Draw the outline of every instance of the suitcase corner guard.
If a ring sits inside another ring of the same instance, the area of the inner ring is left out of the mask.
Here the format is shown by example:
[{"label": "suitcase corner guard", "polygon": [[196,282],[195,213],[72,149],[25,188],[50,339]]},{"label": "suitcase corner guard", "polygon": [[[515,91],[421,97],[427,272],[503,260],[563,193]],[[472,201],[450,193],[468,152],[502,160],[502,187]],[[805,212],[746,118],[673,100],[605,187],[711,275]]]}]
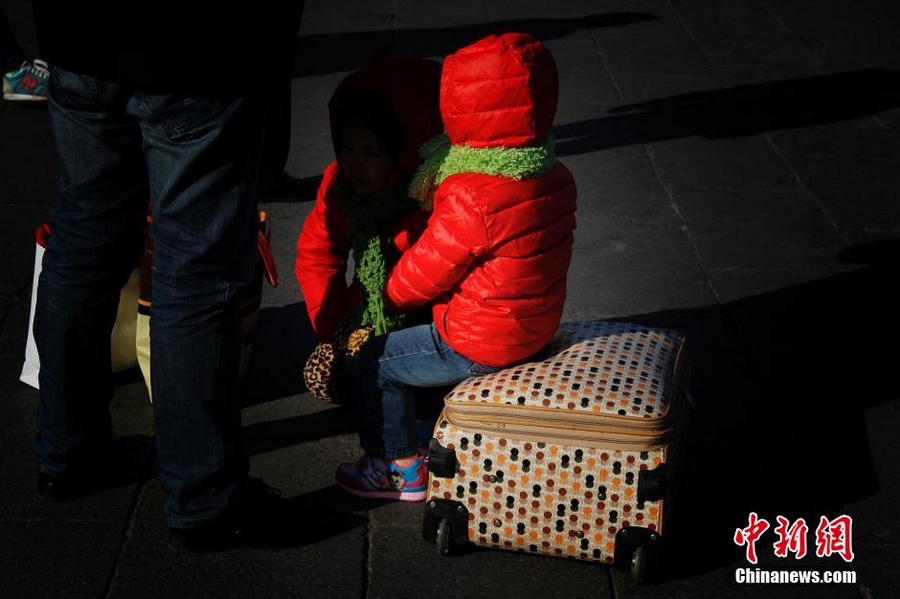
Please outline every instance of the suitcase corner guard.
[{"label": "suitcase corner guard", "polygon": [[457,459],[455,450],[451,448],[446,448],[441,445],[437,439],[432,438],[429,444],[427,460],[427,468],[430,473],[437,477],[444,478],[454,478],[459,469],[459,463]]}]

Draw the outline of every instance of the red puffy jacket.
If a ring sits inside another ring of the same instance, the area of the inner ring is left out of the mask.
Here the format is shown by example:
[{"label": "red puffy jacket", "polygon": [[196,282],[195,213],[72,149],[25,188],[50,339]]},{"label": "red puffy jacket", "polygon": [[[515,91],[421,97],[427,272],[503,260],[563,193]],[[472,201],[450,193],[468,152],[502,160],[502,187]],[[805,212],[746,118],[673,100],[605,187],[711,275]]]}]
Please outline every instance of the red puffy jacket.
[{"label": "red puffy jacket", "polygon": [[[346,220],[335,191],[335,184],[339,174],[337,161],[326,166],[318,192],[315,206],[304,222],[297,244],[295,271],[313,328],[320,341],[329,341],[341,318],[358,303],[358,283],[347,284],[348,259],[352,244],[348,236]],[[332,133],[336,156],[339,151],[339,136],[335,129],[340,116],[337,112],[340,97],[349,89],[357,86],[380,94],[387,99],[404,128],[404,144],[396,167],[390,178],[391,183],[410,177],[421,161],[417,150],[425,140],[440,133],[443,129],[438,106],[438,94],[441,65],[433,60],[399,58],[390,61],[374,63],[350,75],[340,83],[330,102]],[[414,210],[397,221],[393,229],[394,246],[404,252],[424,229],[428,214]]]},{"label": "red puffy jacket", "polygon": [[[545,175],[534,179],[516,180],[506,177],[472,173],[453,174],[444,180],[434,194],[434,211],[424,233],[393,268],[386,286],[386,300],[398,310],[433,302],[433,316],[439,334],[453,349],[472,360],[492,366],[505,366],[532,356],[552,339],[561,318],[566,295],[566,279],[572,251],[576,204],[576,186],[570,171],[559,162]],[[493,35],[446,57],[442,71],[440,106],[448,136],[454,145],[520,147],[540,144],[550,134],[556,108],[558,77],[553,57],[542,43],[524,34]]]}]

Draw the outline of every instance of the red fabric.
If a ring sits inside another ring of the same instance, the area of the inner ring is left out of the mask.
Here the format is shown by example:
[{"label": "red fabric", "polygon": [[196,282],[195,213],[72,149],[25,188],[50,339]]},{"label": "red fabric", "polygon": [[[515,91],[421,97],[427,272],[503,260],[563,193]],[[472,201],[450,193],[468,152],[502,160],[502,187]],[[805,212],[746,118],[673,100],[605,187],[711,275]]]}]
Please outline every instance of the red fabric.
[{"label": "red fabric", "polygon": [[329,340],[342,316],[356,303],[355,293],[348,288],[345,276],[351,244],[347,235],[346,222],[333,192],[335,179],[337,175],[337,163],[333,162],[326,167],[318,192],[315,206],[304,222],[297,244],[297,256],[295,264],[295,271],[313,328],[322,341]]},{"label": "red fabric", "polygon": [[[359,302],[358,282],[347,283],[348,259],[352,244],[348,236],[346,220],[335,191],[336,179],[340,176],[337,163],[332,161],[325,169],[314,208],[305,220],[297,242],[295,272],[312,325],[320,341],[329,341],[341,319]],[[387,62],[372,64],[350,75],[340,83],[330,103],[332,128],[338,119],[335,109],[341,94],[355,85],[380,93],[388,100],[404,128],[404,148],[388,186],[411,176],[420,163],[418,149],[425,140],[440,133],[443,128],[438,107],[440,64],[432,60],[410,59],[396,59]],[[394,227],[394,244],[401,251],[408,249],[424,229],[428,215],[414,209],[398,220]],[[336,154],[339,147],[336,131],[332,130]]]},{"label": "red fabric", "polygon": [[542,143],[551,131],[557,107],[558,87],[558,74],[553,57],[541,42],[526,34],[508,33],[489,36],[448,56],[444,61],[440,97],[440,108],[447,134],[454,145],[466,144],[472,147],[519,147]]},{"label": "red fabric", "polygon": [[51,234],[49,222],[44,222],[36,228],[34,233],[37,244],[41,246],[42,248],[46,248],[49,242],[50,236]]},{"label": "red fabric", "polygon": [[[518,181],[505,177],[466,173],[449,176],[435,191],[433,214],[424,233],[393,269],[386,286],[386,300],[393,309],[403,310],[433,302],[433,319],[442,338],[460,354],[486,365],[503,366],[527,359],[551,340],[561,319],[566,295],[566,279],[572,251],[577,189],[570,171],[559,162],[541,178]],[[512,145],[527,139],[541,142],[549,131],[556,105],[555,67],[548,73],[552,60],[548,51],[533,38],[516,34],[488,38],[445,59],[441,108],[455,144],[475,145],[500,140]],[[550,86],[552,98],[546,89],[511,84],[509,73]],[[473,78],[495,81],[492,90],[470,87]],[[476,98],[463,98],[468,93],[477,94]]]}]

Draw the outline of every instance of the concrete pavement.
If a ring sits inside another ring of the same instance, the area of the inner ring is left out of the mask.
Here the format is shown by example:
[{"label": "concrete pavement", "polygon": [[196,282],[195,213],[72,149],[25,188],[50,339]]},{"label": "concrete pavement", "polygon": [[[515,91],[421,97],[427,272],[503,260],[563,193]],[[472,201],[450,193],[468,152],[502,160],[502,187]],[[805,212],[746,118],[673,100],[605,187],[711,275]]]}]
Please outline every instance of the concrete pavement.
[{"label": "concrete pavement", "polygon": [[[490,32],[522,30],[543,38],[556,57],[562,81],[556,132],[559,157],[571,168],[579,187],[579,215],[565,320],[629,318],[684,328],[692,341],[694,417],[670,577],[658,584],[638,588],[624,572],[593,564],[498,551],[477,551],[445,559],[421,538],[422,505],[360,503],[333,486],[334,465],[358,454],[352,416],[344,409],[325,406],[304,392],[299,372],[314,343],[293,273],[294,242],[311,203],[266,203],[274,224],[274,249],[283,284],[266,290],[242,416],[252,472],[276,486],[313,520],[325,508],[343,515],[338,526],[301,547],[280,551],[238,550],[211,556],[179,556],[167,550],[159,484],[146,472],[132,482],[77,501],[52,505],[35,498],[30,449],[37,392],[18,381],[26,338],[34,247],[32,231],[47,215],[58,171],[45,108],[0,102],[0,470],[4,501],[0,502],[0,597],[597,597],[887,597],[896,592],[900,554],[900,380],[897,376],[900,284],[900,18],[895,0],[727,0],[713,3],[700,0],[489,0],[364,2],[307,0],[293,85],[292,147],[287,170],[299,177],[316,176],[331,158],[326,104],[339,79],[384,45],[436,59]],[[141,382],[132,378],[118,387],[113,418],[136,461],[149,461],[152,410]],[[750,573],[789,570],[852,572],[852,582],[836,584],[739,584],[735,578]],[[778,516],[808,524],[806,558],[777,557],[773,547]],[[29,3],[2,0],[15,32],[30,54],[36,51]],[[750,565],[734,531],[749,527],[751,511],[772,524],[757,546],[759,565]],[[850,550],[817,539],[815,531],[823,516],[837,528],[844,514],[852,519]]]}]

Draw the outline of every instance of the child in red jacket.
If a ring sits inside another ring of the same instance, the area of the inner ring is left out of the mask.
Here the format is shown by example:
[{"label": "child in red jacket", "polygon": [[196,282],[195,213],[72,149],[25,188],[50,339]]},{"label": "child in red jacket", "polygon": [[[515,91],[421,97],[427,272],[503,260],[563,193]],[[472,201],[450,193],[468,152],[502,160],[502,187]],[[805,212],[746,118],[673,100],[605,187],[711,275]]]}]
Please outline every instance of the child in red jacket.
[{"label": "child in red jacket", "polygon": [[430,154],[414,179],[411,192],[426,205],[434,204],[426,230],[394,266],[387,280],[384,301],[392,311],[400,312],[431,304],[433,321],[430,325],[413,326],[371,339],[358,354],[359,398],[365,421],[359,437],[365,455],[356,462],[341,464],[335,474],[340,487],[357,496],[417,501],[425,499],[428,475],[414,426],[413,388],[452,385],[467,377],[493,372],[531,357],[552,339],[562,316],[575,227],[576,187],[570,171],[555,159],[551,131],[557,105],[558,73],[549,49],[529,35],[512,33],[487,37],[448,56],[443,65],[439,103],[447,135],[427,142],[422,151]]},{"label": "child in red jacket", "polygon": [[[403,58],[373,63],[342,80],[329,103],[333,143],[337,160],[326,166],[314,209],[305,220],[297,242],[295,271],[319,344],[306,363],[303,376],[307,387],[314,395],[329,401],[343,402],[356,391],[345,358],[354,354],[372,333],[383,335],[405,324],[404,315],[386,313],[381,295],[387,274],[398,257],[423,230],[428,216],[408,194],[409,180],[421,162],[417,150],[425,140],[443,131],[438,104],[441,64],[431,60]],[[346,284],[351,250],[356,266],[352,285]]]}]

